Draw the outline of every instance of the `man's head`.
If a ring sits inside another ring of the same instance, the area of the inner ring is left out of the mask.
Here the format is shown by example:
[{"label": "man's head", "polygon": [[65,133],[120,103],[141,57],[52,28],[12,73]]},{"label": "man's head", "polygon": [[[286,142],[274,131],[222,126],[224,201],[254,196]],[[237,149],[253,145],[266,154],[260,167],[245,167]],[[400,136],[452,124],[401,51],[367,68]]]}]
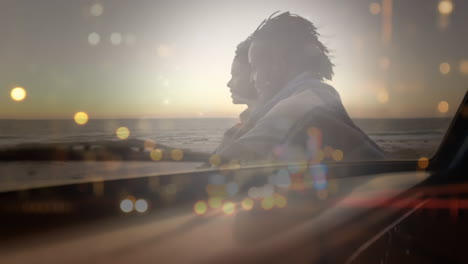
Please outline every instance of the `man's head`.
[{"label": "man's head", "polygon": [[255,101],[257,97],[257,94],[250,77],[251,75],[251,71],[250,65],[248,59],[248,52],[251,42],[250,36],[249,38],[237,45],[235,57],[232,63],[231,72],[231,78],[227,85],[230,89],[232,99],[234,104],[245,104],[250,101]]},{"label": "man's head", "polygon": [[262,23],[253,34],[248,56],[251,67],[252,77],[260,100],[266,101],[272,98],[286,83],[299,74],[308,71],[318,79],[322,80],[327,79],[331,80],[333,73],[333,65],[328,56],[329,50],[319,41],[316,27],[309,21],[299,16],[286,12],[276,16],[273,15]]}]

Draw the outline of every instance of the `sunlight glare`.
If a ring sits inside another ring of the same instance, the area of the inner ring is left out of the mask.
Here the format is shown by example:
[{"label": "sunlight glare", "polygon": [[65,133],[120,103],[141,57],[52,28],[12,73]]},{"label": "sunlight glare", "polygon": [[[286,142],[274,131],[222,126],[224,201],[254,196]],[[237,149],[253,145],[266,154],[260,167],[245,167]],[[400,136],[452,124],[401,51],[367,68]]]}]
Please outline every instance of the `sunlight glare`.
[{"label": "sunlight glare", "polygon": [[21,87],[16,87],[11,90],[10,95],[13,100],[19,102],[19,101],[23,101],[26,97],[27,94],[25,89]]},{"label": "sunlight glare", "polygon": [[87,123],[89,119],[89,117],[87,113],[85,112],[77,112],[76,114],[75,112],[74,119],[75,123],[77,123],[79,125],[83,125]]}]

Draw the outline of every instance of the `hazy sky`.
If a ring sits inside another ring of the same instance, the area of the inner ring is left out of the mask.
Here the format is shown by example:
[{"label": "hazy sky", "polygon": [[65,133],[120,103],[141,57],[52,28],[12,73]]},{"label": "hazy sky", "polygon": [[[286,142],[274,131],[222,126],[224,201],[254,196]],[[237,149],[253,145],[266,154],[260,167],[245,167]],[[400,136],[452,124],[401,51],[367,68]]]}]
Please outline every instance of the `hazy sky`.
[{"label": "hazy sky", "polygon": [[[261,21],[276,10],[289,11],[308,18],[317,25],[323,42],[331,49],[335,68],[335,77],[331,83],[340,93],[345,105],[352,117],[413,117],[452,116],[468,87],[468,1],[451,1],[453,9],[448,15],[441,15],[438,0],[389,0],[377,1],[363,0],[289,1],[208,1],[104,0],[100,1],[58,0],[2,0],[0,4],[0,118],[70,118],[78,111],[86,111],[91,118],[122,117],[235,117],[245,106],[233,106],[226,85],[230,77],[230,68],[236,45],[253,31]],[[27,92],[26,100],[19,102],[13,101],[9,92],[16,86],[24,87]],[[438,112],[438,104],[443,101],[449,104],[449,112],[443,113]]]}]

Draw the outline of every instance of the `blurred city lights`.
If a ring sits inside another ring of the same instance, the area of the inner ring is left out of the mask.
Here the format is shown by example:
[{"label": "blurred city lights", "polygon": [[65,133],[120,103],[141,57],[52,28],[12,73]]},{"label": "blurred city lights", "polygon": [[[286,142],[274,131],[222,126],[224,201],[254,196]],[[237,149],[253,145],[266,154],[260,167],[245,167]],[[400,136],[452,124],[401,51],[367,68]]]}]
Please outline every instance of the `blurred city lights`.
[{"label": "blurred city lights", "polygon": [[103,11],[103,7],[102,4],[96,3],[92,5],[90,9],[90,14],[93,16],[97,16],[95,17],[102,15]]},{"label": "blurred city lights", "polygon": [[26,97],[27,94],[25,89],[21,87],[16,87],[11,90],[10,95],[13,100],[19,102],[19,101],[23,101]]},{"label": "blurred city lights", "polygon": [[422,157],[418,159],[418,167],[422,169],[426,169],[429,165],[429,159],[426,157]]},{"label": "blurred city lights", "polygon": [[449,73],[451,68],[449,63],[445,62],[444,62],[439,65],[439,69],[441,74],[445,74],[444,75]]},{"label": "blurred city lights", "polygon": [[376,15],[380,14],[381,10],[381,5],[378,3],[374,2],[369,5],[369,10],[371,14]]},{"label": "blurred city lights", "polygon": [[462,74],[468,74],[468,60],[463,60],[460,62],[459,69]]},{"label": "blurred city lights", "polygon": [[242,200],[241,205],[243,209],[248,211],[252,209],[254,205],[254,200],[250,198],[246,198]]},{"label": "blurred city lights", "polygon": [[210,155],[209,162],[212,166],[216,166],[215,167],[220,165],[221,161],[221,157],[219,155],[215,154],[211,156]]},{"label": "blurred city lights", "polygon": [[437,106],[438,111],[441,113],[447,113],[449,109],[449,105],[447,101],[440,101]]},{"label": "blurred city lights", "polygon": [[130,132],[128,128],[123,126],[124,127],[119,127],[116,131],[116,135],[119,139],[124,140],[128,138],[130,134]]},{"label": "blurred city lights", "polygon": [[163,151],[160,149],[153,149],[150,153],[150,158],[154,161],[160,161],[162,159],[163,155]]},{"label": "blurred city lights", "polygon": [[88,43],[93,46],[98,45],[100,41],[100,35],[98,33],[94,32],[93,32],[88,35]]},{"label": "blurred city lights", "polygon": [[120,45],[122,41],[122,35],[119,33],[115,32],[110,35],[110,41],[112,45]]},{"label": "blurred city lights", "polygon": [[89,117],[87,113],[85,112],[77,112],[76,114],[75,112],[74,119],[75,123],[77,123],[79,125],[83,125],[87,123],[89,119]]},{"label": "blurred city lights", "polygon": [[184,155],[183,151],[180,149],[175,149],[171,151],[171,159],[175,161],[179,161],[183,159]]},{"label": "blurred city lights", "polygon": [[441,0],[438,5],[438,11],[443,15],[448,15],[452,13],[453,9],[453,3],[449,0]]},{"label": "blurred city lights", "polygon": [[127,213],[131,212],[133,209],[134,208],[133,201],[127,198],[127,199],[122,200],[120,204],[120,209],[123,211],[121,212]]},{"label": "blurred city lights", "polygon": [[194,205],[193,209],[196,214],[198,215],[202,215],[206,213],[208,208],[206,202],[202,201],[197,201]]},{"label": "blurred city lights", "polygon": [[222,203],[222,199],[219,197],[211,197],[210,199],[209,197],[208,203],[211,208],[216,209],[221,207]]},{"label": "blurred city lights", "polygon": [[135,210],[140,213],[142,213],[146,212],[148,208],[148,204],[146,200],[142,199],[138,199],[135,203]]},{"label": "blurred city lights", "polygon": [[274,198],[275,206],[279,208],[283,208],[286,207],[287,203],[286,197],[283,196],[278,194],[275,194]]},{"label": "blurred city lights", "polygon": [[273,208],[275,204],[275,199],[271,196],[267,197],[266,197],[262,199],[261,204],[262,208],[265,210],[269,210]]},{"label": "blurred city lights", "polygon": [[235,205],[234,203],[230,201],[227,201],[223,204],[222,209],[224,213],[224,214],[229,215],[233,215],[235,212]]},{"label": "blurred city lights", "polygon": [[337,149],[333,151],[331,155],[334,161],[339,161],[343,160],[343,155],[344,157],[343,151],[342,151],[338,149]]}]

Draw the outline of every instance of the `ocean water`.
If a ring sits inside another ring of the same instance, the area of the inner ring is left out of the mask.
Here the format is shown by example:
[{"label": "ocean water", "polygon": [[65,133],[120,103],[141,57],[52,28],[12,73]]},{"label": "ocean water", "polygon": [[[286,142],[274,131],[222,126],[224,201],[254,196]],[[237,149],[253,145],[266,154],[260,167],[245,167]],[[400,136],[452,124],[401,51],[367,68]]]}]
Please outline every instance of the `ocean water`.
[{"label": "ocean water", "polygon": [[[24,143],[58,143],[87,142],[107,140],[119,140],[116,136],[115,131],[122,126],[128,127],[130,131],[130,138],[144,139],[151,139],[170,146],[207,152],[211,152],[220,141],[225,131],[238,121],[233,118],[197,118],[189,119],[95,119],[82,126],[78,125],[72,120],[0,120],[0,147],[12,146]],[[446,118],[426,118],[422,119],[354,119],[357,125],[364,131],[379,145],[392,156],[400,158],[409,158],[432,155],[442,140],[451,120]]]}]

